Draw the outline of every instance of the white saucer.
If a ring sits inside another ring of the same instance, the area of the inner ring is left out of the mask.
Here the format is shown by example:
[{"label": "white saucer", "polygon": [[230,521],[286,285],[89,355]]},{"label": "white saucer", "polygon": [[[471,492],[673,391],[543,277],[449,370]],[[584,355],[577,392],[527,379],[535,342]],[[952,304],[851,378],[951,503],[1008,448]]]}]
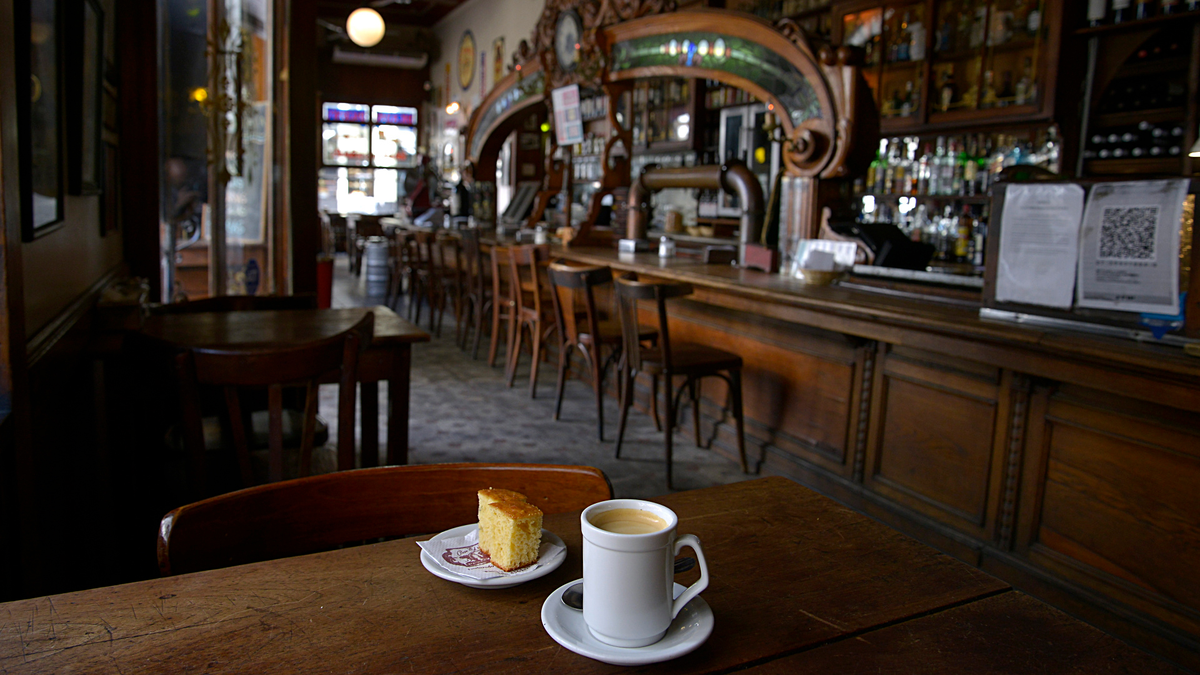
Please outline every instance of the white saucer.
[{"label": "white saucer", "polygon": [[[628,666],[651,664],[669,660],[688,654],[704,643],[713,630],[714,618],[711,608],[699,595],[686,604],[671,625],[665,637],[657,643],[640,648],[624,648],[611,646],[601,642],[592,635],[585,624],[582,611],[572,609],[563,604],[561,597],[565,590],[583,579],[577,579],[558,588],[544,602],[541,614],[543,626],[551,637],[562,646],[580,655],[614,665]],[[673,596],[677,597],[687,588],[676,582]]]},{"label": "white saucer", "polygon": [[[504,576],[485,579],[477,579],[452,572],[439,565],[433,557],[422,549],[420,558],[423,565],[429,572],[443,579],[476,588],[494,589],[509,588],[546,575],[558,568],[567,557],[565,551],[554,560],[529,572],[514,576]],[[447,530],[431,537],[431,541],[465,536],[477,528],[477,524],[472,523]],[[565,548],[565,543],[555,534],[543,529],[542,540]]]}]

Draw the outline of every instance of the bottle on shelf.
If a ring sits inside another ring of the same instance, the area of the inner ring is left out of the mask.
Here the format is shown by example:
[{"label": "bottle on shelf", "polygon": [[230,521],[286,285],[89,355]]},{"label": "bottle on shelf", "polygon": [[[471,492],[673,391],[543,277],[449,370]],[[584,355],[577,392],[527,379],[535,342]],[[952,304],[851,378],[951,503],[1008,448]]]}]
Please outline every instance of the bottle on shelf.
[{"label": "bottle on shelf", "polygon": [[946,152],[944,137],[938,137],[935,146],[935,153],[930,162],[930,173],[928,181],[928,190],[927,194],[936,195],[942,194],[941,179],[942,173],[942,167]]},{"label": "bottle on shelf", "polygon": [[1107,8],[1108,4],[1107,0],[1088,0],[1087,19],[1090,27],[1097,27],[1102,25],[1107,16]]},{"label": "bottle on shelf", "polygon": [[1036,86],[1033,76],[1032,57],[1025,57],[1024,62],[1022,75],[1015,87],[1015,101],[1017,105],[1022,105],[1036,102]]},{"label": "bottle on shelf", "polygon": [[901,179],[903,176],[903,169],[900,165],[900,151],[898,138],[892,138],[889,144],[889,148],[887,156],[887,165],[885,169],[884,188],[883,192],[886,194],[894,194],[897,170],[901,171]]},{"label": "bottle on shelf", "polygon": [[896,51],[896,61],[909,61],[911,57],[910,50],[911,41],[912,37],[909,31],[909,12],[905,11],[903,15],[899,28],[895,37]]},{"label": "bottle on shelf", "polygon": [[959,194],[971,196],[975,196],[977,189],[977,180],[978,166],[976,158],[978,152],[977,137],[972,135],[968,140],[963,158],[962,187]]},{"label": "bottle on shelf", "polygon": [[1160,14],[1165,15],[1171,15],[1179,12],[1180,2],[1179,0],[1161,0],[1159,10]]},{"label": "bottle on shelf", "polygon": [[1116,24],[1124,21],[1130,18],[1129,13],[1129,9],[1131,0],[1112,0],[1111,9],[1112,23]]},{"label": "bottle on shelf", "polygon": [[874,174],[874,179],[870,188],[873,193],[880,194],[884,193],[887,164],[888,139],[880,139],[880,147],[876,161],[876,170]]},{"label": "bottle on shelf", "polygon": [[1149,18],[1153,16],[1154,0],[1136,0],[1135,17],[1137,20],[1141,20]]},{"label": "bottle on shelf", "polygon": [[955,140],[951,142],[950,158],[952,162],[951,186],[950,195],[960,195],[965,194],[964,183],[966,157],[966,153],[960,141]]},{"label": "bottle on shelf", "polygon": [[956,224],[955,251],[955,262],[962,263],[972,263],[973,231],[973,221],[969,205],[964,204],[962,214],[958,216]]},{"label": "bottle on shelf", "polygon": [[918,20],[910,22],[908,30],[909,30],[910,42],[908,51],[910,60],[915,61],[921,61],[925,59],[926,41],[926,31],[922,22]]},{"label": "bottle on shelf", "polygon": [[919,194],[930,194],[930,176],[932,155],[930,146],[927,142],[924,147],[922,155],[918,161],[917,172],[917,185],[916,192]]},{"label": "bottle on shelf", "polygon": [[[935,34],[934,47],[935,51],[940,53],[949,52],[957,48],[958,25],[953,18],[955,14],[952,3],[944,2],[939,10],[942,20],[936,29]],[[958,19],[961,23],[961,13]]]},{"label": "bottle on shelf", "polygon": [[940,110],[944,111],[948,111],[957,99],[958,92],[954,77],[953,69],[949,69],[944,72],[942,82],[940,88],[939,100]]}]

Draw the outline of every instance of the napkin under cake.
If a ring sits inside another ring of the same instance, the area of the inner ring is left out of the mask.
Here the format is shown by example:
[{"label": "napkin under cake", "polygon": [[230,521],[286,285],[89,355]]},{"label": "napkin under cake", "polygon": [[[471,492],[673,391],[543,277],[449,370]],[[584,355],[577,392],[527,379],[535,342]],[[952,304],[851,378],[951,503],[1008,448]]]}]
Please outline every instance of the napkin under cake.
[{"label": "napkin under cake", "polygon": [[478,521],[479,549],[489,556],[493,565],[505,571],[513,571],[535,563],[538,558],[541,540],[542,512],[535,506],[528,503],[524,495],[509,490],[489,488],[478,492],[479,504]]}]

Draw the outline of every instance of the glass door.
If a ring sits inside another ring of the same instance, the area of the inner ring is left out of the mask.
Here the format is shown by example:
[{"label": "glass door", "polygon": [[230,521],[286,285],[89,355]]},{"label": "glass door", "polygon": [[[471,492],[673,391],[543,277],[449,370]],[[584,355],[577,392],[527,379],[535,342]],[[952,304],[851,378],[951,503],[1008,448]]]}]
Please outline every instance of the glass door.
[{"label": "glass door", "polygon": [[229,294],[266,294],[274,291],[272,192],[272,86],[272,5],[264,0],[218,0],[206,3],[190,0],[160,0],[163,51],[160,62],[163,209],[160,231],[164,301]]}]

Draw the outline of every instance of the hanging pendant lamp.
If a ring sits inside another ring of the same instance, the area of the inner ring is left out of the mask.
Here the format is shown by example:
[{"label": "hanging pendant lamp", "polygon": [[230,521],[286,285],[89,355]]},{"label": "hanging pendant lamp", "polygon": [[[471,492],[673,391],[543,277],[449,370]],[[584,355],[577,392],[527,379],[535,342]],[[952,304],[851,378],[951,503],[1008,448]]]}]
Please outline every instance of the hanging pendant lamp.
[{"label": "hanging pendant lamp", "polygon": [[346,23],[346,29],[351,41],[360,46],[366,48],[374,46],[382,40],[385,32],[385,22],[377,11],[368,7],[363,7],[353,11],[349,16]]}]

